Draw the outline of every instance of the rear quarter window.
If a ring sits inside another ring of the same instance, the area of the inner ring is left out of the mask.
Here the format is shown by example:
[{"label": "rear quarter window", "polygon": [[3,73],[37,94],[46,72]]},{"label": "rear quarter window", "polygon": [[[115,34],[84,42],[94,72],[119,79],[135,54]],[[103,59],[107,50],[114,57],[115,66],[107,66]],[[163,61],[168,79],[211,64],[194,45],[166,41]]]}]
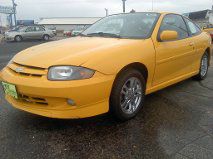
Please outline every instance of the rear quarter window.
[{"label": "rear quarter window", "polygon": [[201,33],[201,29],[194,23],[188,19],[186,18],[184,18],[188,27],[189,31],[189,32],[193,37],[193,35],[197,35]]}]

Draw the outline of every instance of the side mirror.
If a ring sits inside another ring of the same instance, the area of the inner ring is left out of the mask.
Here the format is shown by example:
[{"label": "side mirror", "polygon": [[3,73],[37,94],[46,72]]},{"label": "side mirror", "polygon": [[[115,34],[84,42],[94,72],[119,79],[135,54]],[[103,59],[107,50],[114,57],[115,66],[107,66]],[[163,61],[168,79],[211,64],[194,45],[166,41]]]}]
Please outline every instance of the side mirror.
[{"label": "side mirror", "polygon": [[168,41],[177,40],[178,38],[178,33],[176,31],[172,31],[166,30],[167,31],[163,31],[160,35],[160,40],[163,41]]}]

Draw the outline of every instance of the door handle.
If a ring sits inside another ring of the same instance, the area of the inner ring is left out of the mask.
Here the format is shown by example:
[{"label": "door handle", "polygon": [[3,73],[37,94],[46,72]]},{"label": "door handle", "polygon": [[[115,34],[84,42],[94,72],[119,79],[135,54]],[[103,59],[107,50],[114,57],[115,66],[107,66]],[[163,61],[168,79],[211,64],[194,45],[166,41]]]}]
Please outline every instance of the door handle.
[{"label": "door handle", "polygon": [[190,42],[189,44],[190,48],[191,46],[194,51],[195,49],[195,43],[194,42]]},{"label": "door handle", "polygon": [[189,45],[190,46],[194,46],[195,45],[194,42],[190,42]]}]

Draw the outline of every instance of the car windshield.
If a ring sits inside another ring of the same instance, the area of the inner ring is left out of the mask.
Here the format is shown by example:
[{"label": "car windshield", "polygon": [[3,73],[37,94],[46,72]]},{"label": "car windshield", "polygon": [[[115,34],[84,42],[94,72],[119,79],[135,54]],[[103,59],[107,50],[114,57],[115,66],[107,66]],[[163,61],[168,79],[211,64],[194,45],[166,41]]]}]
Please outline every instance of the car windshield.
[{"label": "car windshield", "polygon": [[20,29],[19,27],[15,27],[10,30],[12,31],[16,31]]},{"label": "car windshield", "polygon": [[128,13],[130,14],[125,14],[113,15],[102,19],[90,27],[80,34],[82,36],[97,36],[106,37],[125,38],[139,38],[144,39],[150,37],[150,36],[157,21],[159,17],[159,13]]},{"label": "car windshield", "polygon": [[9,31],[19,31],[22,27],[21,26],[18,26],[13,28]]}]

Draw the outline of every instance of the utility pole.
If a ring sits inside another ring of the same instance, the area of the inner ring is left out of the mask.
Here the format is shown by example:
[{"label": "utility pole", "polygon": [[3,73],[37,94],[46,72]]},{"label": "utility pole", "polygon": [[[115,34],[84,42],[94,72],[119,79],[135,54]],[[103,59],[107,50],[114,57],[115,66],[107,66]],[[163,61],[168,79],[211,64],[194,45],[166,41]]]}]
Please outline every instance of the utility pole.
[{"label": "utility pole", "polygon": [[13,26],[13,20],[12,15],[14,14],[9,14],[7,18],[8,18],[8,20],[10,28],[14,27]]},{"label": "utility pole", "polygon": [[2,25],[1,14],[0,16],[0,27],[4,26]]},{"label": "utility pole", "polygon": [[109,11],[107,8],[105,8],[106,14],[107,17],[109,14],[108,10]]},{"label": "utility pole", "polygon": [[154,0],[152,0],[152,12],[154,9]]},{"label": "utility pole", "polygon": [[3,27],[1,19],[1,14],[0,17],[0,34],[2,34],[2,27]]},{"label": "utility pole", "polygon": [[17,23],[16,15],[16,11],[17,3],[16,5],[15,0],[12,0],[13,9],[14,13],[14,21],[16,23],[14,23],[16,27]]},{"label": "utility pole", "polygon": [[123,13],[127,12],[126,11],[126,0],[122,0],[123,2]]}]

